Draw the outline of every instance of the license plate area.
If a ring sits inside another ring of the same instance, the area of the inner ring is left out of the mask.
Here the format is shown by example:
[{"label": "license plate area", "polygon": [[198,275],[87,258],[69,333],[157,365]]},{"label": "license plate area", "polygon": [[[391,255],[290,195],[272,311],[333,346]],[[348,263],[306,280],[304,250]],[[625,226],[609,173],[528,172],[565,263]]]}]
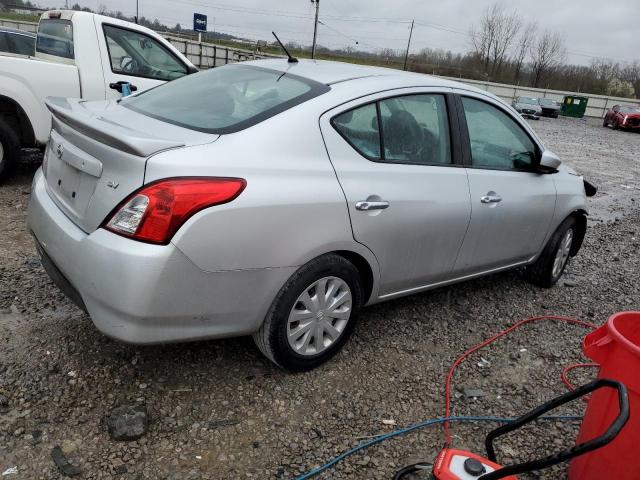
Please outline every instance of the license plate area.
[{"label": "license plate area", "polygon": [[58,205],[73,219],[82,220],[93,195],[99,178],[102,172],[102,167],[101,163],[67,141],[53,130],[51,139],[45,153],[46,159],[46,175],[49,192]]}]

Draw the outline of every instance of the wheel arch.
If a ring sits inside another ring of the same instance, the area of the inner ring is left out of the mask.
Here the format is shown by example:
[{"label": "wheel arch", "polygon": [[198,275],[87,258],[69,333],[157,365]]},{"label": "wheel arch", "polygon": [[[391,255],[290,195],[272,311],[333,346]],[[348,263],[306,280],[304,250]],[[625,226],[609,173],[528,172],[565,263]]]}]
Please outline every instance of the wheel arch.
[{"label": "wheel arch", "polygon": [[358,253],[348,250],[336,250],[338,251],[330,252],[343,257],[355,266],[359,274],[362,281],[364,304],[368,304],[371,299],[373,292],[375,281],[374,272],[372,266],[366,258]]},{"label": "wheel arch", "polygon": [[571,256],[576,256],[580,249],[586,235],[587,225],[587,211],[583,209],[579,209],[572,212],[569,216],[575,218],[577,227],[576,236],[573,242],[570,252]]},{"label": "wheel arch", "polygon": [[23,108],[13,99],[3,95],[0,95],[0,116],[4,116],[13,127],[20,140],[21,146],[34,146],[36,143],[34,130],[29,118]]}]

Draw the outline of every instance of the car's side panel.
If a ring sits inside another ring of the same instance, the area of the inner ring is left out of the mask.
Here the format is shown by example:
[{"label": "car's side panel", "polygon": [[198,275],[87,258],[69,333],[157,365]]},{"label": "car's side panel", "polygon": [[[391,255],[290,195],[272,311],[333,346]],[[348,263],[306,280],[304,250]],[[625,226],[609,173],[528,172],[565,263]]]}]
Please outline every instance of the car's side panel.
[{"label": "car's side panel", "polygon": [[[474,165],[472,161],[468,166],[469,186],[471,198],[472,214],[468,232],[454,269],[454,275],[468,275],[529,261],[542,250],[554,215],[556,200],[556,191],[553,176],[530,172],[510,170],[497,170]],[[501,102],[480,93],[458,92],[466,97],[481,101],[491,110],[496,109],[506,114],[527,133],[529,132],[519,116],[511,115]],[[471,150],[466,123],[463,127],[465,142],[464,149]],[[529,135],[538,151],[542,152],[542,147],[534,136]],[[496,197],[496,202],[484,203],[484,199],[489,196]]]},{"label": "car's side panel", "polygon": [[365,248],[353,240],[345,199],[326,152],[319,130],[317,120],[319,114],[301,106],[241,132],[222,136],[213,144],[165,152],[154,157],[148,162],[145,183],[171,176],[212,176],[245,178],[247,186],[240,196],[230,203],[209,208],[192,217],[176,234],[172,242],[200,268],[209,272],[235,270],[300,266],[319,255],[338,250],[348,250],[363,256],[370,263],[376,283],[378,275],[375,257]]},{"label": "car's side panel", "polygon": [[[358,153],[331,125],[331,119],[336,115],[355,107],[388,97],[421,93],[448,93],[447,89],[412,88],[391,92],[384,92],[348,103],[323,115],[320,122],[327,149],[347,199],[355,239],[373,251],[380,264],[381,272],[380,296],[448,279],[468,226],[470,210],[466,172],[459,166],[413,165],[370,161]],[[389,202],[387,210],[361,211],[356,208],[356,203],[374,198]]]},{"label": "car's side panel", "polygon": [[559,174],[552,175],[556,187],[557,195],[557,204],[550,231],[552,232],[570,215],[575,212],[580,212],[588,214],[589,209],[586,203],[583,184],[580,177],[571,169],[565,166],[561,166]]}]

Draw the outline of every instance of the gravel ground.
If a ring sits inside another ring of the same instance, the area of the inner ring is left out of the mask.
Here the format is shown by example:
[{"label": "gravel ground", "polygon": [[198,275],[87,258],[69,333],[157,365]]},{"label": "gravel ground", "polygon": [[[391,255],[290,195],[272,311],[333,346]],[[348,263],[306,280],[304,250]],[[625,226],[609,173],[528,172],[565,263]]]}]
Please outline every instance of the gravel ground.
[{"label": "gravel ground", "polygon": [[[166,479],[288,479],[326,461],[366,437],[396,428],[443,415],[443,380],[449,365],[463,350],[524,317],[548,314],[566,315],[601,324],[615,311],[637,308],[640,298],[637,273],[640,269],[640,212],[635,208],[640,182],[640,136],[602,128],[598,121],[546,120],[531,122],[548,146],[602,189],[593,200],[594,214],[582,252],[570,263],[564,282],[550,290],[541,290],[525,282],[520,272],[505,273],[367,308],[351,341],[332,362],[310,373],[292,375],[275,368],[260,355],[249,338],[138,348],[114,342],[97,332],[86,315],[74,307],[46,277],[25,226],[26,206],[38,155],[27,155],[17,175],[0,187],[0,418],[0,473],[15,466],[18,473],[5,476],[9,479],[63,479],[50,454],[58,444],[71,463],[81,469],[81,478]],[[564,365],[584,360],[579,349],[585,328],[554,323],[530,325],[471,358],[455,375],[453,414],[513,416],[565,391],[559,375]],[[347,459],[321,478],[389,479],[398,467],[420,460],[433,460],[443,440],[441,427],[432,427],[389,441]],[[505,463],[571,445],[578,429],[575,423],[554,424],[544,423],[500,441],[499,458]],[[149,432],[137,441],[111,441],[105,420],[113,408],[123,405],[144,405],[150,416]],[[454,446],[482,453],[485,434],[495,425],[487,424],[454,424]],[[466,388],[481,389],[486,396],[467,400],[458,393]],[[565,478],[564,466],[540,475],[523,478]],[[594,371],[579,371],[571,375],[576,383],[589,381]],[[579,402],[562,412],[580,414],[584,405]],[[482,356],[491,365],[479,367]]]}]

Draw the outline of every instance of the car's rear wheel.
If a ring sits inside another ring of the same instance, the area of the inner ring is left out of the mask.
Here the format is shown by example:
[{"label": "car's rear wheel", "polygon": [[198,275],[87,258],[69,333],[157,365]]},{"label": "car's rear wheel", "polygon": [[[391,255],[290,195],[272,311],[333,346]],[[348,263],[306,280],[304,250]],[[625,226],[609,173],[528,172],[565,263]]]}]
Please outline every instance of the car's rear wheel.
[{"label": "car's rear wheel", "polygon": [[549,288],[556,284],[564,272],[570,258],[574,241],[576,239],[577,227],[577,223],[574,217],[568,217],[558,228],[553,234],[542,253],[535,263],[527,267],[527,276],[531,282],[545,288]]},{"label": "car's rear wheel", "polygon": [[603,127],[608,127],[609,125],[609,123],[606,117],[605,117],[603,121]]},{"label": "car's rear wheel", "polygon": [[17,161],[20,151],[20,145],[18,136],[8,123],[4,119],[0,117],[0,178],[8,172],[13,164]]},{"label": "car's rear wheel", "polygon": [[359,273],[355,266],[343,257],[335,254],[327,254],[313,260],[299,269],[288,281],[279,292],[270,309],[260,330],[253,335],[254,341],[265,356],[278,365],[291,371],[303,371],[311,369],[325,362],[338,352],[352,333],[362,301],[363,295]]}]

